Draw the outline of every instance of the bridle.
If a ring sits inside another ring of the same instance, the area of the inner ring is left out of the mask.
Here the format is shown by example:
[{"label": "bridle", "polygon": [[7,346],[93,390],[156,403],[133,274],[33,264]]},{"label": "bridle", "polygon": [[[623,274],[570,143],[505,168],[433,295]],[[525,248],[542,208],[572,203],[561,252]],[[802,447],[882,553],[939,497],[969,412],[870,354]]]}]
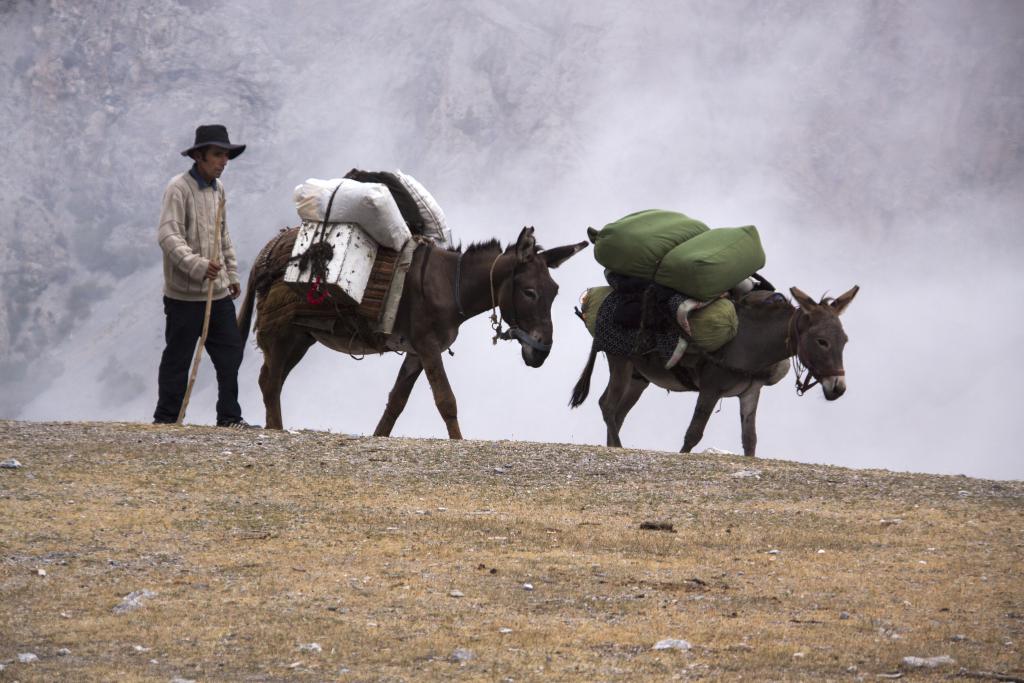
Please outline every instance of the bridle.
[{"label": "bridle", "polygon": [[[494,284],[494,272],[497,262],[505,254],[499,253],[492,263],[489,272],[489,282],[492,306],[490,322],[494,335],[492,339],[492,344],[496,345],[499,339],[504,340],[515,340],[541,353],[549,353],[553,345],[539,342],[518,326],[518,313],[516,308],[515,285],[515,277],[519,268],[518,260],[514,266],[512,273],[513,301],[513,313],[515,317],[510,323],[507,329],[502,329],[503,320],[497,301],[496,290]],[[460,252],[458,256],[454,281],[454,295],[459,316],[464,319],[468,317],[463,308],[461,298],[461,275],[464,252]]]},{"label": "bridle", "polygon": [[502,330],[502,315],[497,300],[493,277],[496,264],[504,254],[499,254],[492,263],[489,274],[489,281],[492,305],[490,319],[491,327],[494,332],[492,344],[496,345],[499,339],[506,340],[515,340],[537,351],[545,354],[550,352],[552,345],[540,342],[519,327],[517,306],[515,277],[520,266],[518,259],[513,267],[511,278],[512,283],[513,319],[509,321],[507,329]]},{"label": "bridle", "polygon": [[[821,382],[803,362],[800,357],[800,342],[801,333],[799,329],[798,318],[801,312],[798,307],[793,312],[787,325],[786,348],[794,360],[794,367],[796,374],[795,386],[797,395],[802,396],[808,391]],[[845,376],[845,369],[838,369],[827,376]]]}]

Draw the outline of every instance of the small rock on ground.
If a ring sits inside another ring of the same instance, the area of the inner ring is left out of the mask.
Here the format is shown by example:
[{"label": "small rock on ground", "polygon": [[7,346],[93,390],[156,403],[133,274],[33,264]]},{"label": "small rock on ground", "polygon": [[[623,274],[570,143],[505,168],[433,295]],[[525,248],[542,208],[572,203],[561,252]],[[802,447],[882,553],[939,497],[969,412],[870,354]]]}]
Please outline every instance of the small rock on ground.
[{"label": "small rock on ground", "polygon": [[470,650],[463,648],[457,648],[452,653],[450,659],[454,662],[466,662],[475,658],[474,653]]},{"label": "small rock on ground", "polygon": [[18,469],[24,466],[17,460],[12,458],[0,462],[0,468],[9,469]]},{"label": "small rock on ground", "polygon": [[25,664],[37,662],[39,659],[37,655],[33,653],[19,653],[17,656],[18,661]]},{"label": "small rock on ground", "polygon": [[670,649],[681,650],[688,650],[692,647],[688,641],[679,639],[664,639],[657,642],[652,648],[654,650],[666,650]]},{"label": "small rock on ground", "polygon": [[142,606],[142,600],[155,597],[156,593],[147,589],[144,589],[139,591],[135,591],[125,596],[120,603],[113,608],[114,614],[120,614],[132,611]]},{"label": "small rock on ground", "polygon": [[923,658],[914,656],[907,656],[902,659],[903,666],[907,668],[935,668],[955,664],[955,660],[947,655]]}]

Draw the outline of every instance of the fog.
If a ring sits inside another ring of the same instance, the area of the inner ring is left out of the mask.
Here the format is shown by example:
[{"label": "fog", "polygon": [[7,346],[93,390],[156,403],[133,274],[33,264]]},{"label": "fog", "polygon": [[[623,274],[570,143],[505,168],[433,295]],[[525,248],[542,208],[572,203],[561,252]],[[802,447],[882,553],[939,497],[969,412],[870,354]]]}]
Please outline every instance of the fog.
[{"label": "fog", "polygon": [[[353,167],[411,172],[433,192],[463,245],[496,237],[507,244],[528,224],[548,248],[585,239],[585,230],[647,207],[682,211],[716,227],[755,224],[767,253],[766,277],[783,291],[794,285],[816,297],[862,288],[842,320],[850,339],[845,356],[848,392],[831,404],[816,390],[798,398],[791,376],[761,393],[758,456],[857,467],[1021,479],[1019,392],[1024,325],[1018,320],[1024,173],[1024,4],[1013,2],[609,2],[289,3],[113,2],[108,6],[54,0],[0,4],[0,61],[7,95],[0,104],[0,139],[9,156],[0,177],[0,417],[13,419],[150,421],[163,334],[160,254],[155,238],[162,188],[188,162],[179,156],[199,123],[221,122],[249,149],[227,168],[228,220],[243,271],[278,228],[296,224],[290,189],[307,177],[337,177]],[[589,351],[590,337],[571,311],[583,289],[603,282],[589,248],[552,273],[562,288],[554,307],[555,348],[541,369],[526,368],[512,342],[493,344],[485,315],[465,323],[446,365],[466,438],[604,444],[605,430],[596,401],[608,376],[599,359],[590,400],[574,411],[566,403]],[[394,355],[353,359],[317,345],[290,376],[283,395],[285,426],[371,434],[402,359]],[[633,410],[621,433],[628,447],[678,451],[696,398],[651,387]],[[394,431],[397,436],[444,437],[445,430],[422,377]],[[741,452],[737,401],[725,399],[697,447]],[[242,411],[250,422],[264,422],[257,377],[262,355],[250,342],[240,374]],[[216,391],[212,366],[204,360],[187,421],[212,424]]]}]

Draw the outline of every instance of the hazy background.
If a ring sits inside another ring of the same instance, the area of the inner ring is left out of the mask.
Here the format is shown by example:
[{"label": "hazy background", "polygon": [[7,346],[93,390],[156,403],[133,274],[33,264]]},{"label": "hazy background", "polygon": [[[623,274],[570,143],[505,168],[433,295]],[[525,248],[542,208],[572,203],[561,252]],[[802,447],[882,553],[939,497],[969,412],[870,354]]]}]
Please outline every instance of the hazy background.
[{"label": "hazy background", "polygon": [[[584,239],[586,230],[645,207],[681,210],[714,226],[757,224],[769,259],[763,273],[781,289],[796,285],[815,296],[863,287],[846,315],[848,394],[827,404],[818,391],[798,399],[790,377],[763,394],[759,412],[759,456],[852,466],[1022,479],[1022,345],[1020,256],[1024,255],[1024,3],[1007,1],[751,2],[261,2],[0,0],[0,149],[0,417],[39,420],[151,420],[163,331],[160,255],[154,235],[166,180],[189,165],[177,152],[190,145],[196,124],[221,121],[248,150],[226,171],[230,229],[245,273],[259,248],[280,228],[295,223],[290,189],[308,176],[335,177],[355,166],[411,172],[435,194],[462,243],[497,237],[507,243],[529,224],[548,247]],[[447,365],[467,438],[604,443],[604,428],[596,402],[608,373],[599,361],[592,396],[578,411],[565,407],[591,342],[571,311],[581,290],[603,280],[589,249],[555,272],[563,293],[554,304],[556,346],[542,369],[526,368],[511,342],[492,347],[485,315],[466,324]],[[357,361],[316,346],[290,377],[283,398],[286,427],[372,433],[402,359],[392,355]],[[627,419],[622,438],[628,446],[678,450],[695,398],[651,388]],[[423,378],[395,430],[396,435],[444,436]],[[737,401],[726,400],[698,446],[740,451]],[[262,356],[250,344],[240,375],[242,408],[250,422],[264,422],[256,379]],[[206,364],[190,406],[190,422],[213,422],[214,374]]]}]

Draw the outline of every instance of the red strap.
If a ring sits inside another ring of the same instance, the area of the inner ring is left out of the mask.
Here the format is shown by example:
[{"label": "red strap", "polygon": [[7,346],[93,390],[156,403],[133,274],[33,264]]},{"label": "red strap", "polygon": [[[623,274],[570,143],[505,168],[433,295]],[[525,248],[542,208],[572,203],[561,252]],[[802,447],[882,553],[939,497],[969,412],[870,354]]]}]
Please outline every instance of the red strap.
[{"label": "red strap", "polygon": [[329,295],[326,288],[322,286],[321,278],[317,275],[314,279],[306,296],[307,302],[312,305],[319,305],[323,303]]}]

